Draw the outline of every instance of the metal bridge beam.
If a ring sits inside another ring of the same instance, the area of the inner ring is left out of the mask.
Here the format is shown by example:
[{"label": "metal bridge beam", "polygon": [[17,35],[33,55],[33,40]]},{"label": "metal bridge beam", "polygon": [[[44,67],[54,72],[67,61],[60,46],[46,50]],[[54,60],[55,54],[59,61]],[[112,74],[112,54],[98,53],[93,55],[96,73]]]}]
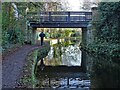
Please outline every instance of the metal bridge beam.
[{"label": "metal bridge beam", "polygon": [[30,16],[29,15],[31,13],[28,13],[28,16],[29,16],[28,19],[30,23],[31,26],[35,28],[41,28],[39,27],[44,28],[44,27],[49,28],[78,28],[87,27],[88,23],[88,22],[92,20],[92,12],[45,12],[35,13],[34,11],[33,16],[32,13],[31,14],[32,16]]},{"label": "metal bridge beam", "polygon": [[41,23],[31,22],[30,25],[31,27],[36,28],[82,28],[87,27],[88,23],[89,22],[85,22],[73,23]]}]

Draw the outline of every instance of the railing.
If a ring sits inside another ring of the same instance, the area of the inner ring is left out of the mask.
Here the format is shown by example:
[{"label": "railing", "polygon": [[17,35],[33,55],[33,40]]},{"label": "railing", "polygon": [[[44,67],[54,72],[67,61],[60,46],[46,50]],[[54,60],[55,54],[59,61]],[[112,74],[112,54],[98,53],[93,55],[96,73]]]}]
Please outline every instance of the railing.
[{"label": "railing", "polygon": [[35,12],[33,17],[32,15],[32,19],[30,16],[31,20],[36,19],[38,21],[39,19],[39,22],[75,22],[88,21],[92,20],[92,12],[41,12],[37,13],[35,15]]}]

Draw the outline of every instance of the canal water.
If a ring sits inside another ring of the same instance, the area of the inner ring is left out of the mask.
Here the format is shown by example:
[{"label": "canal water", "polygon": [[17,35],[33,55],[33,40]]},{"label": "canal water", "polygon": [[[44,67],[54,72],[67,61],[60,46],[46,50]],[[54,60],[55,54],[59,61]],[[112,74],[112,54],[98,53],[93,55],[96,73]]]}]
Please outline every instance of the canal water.
[{"label": "canal water", "polygon": [[36,77],[37,83],[36,87],[41,88],[46,88],[63,89],[72,89],[89,90],[90,86],[90,80],[87,73],[83,68],[87,67],[86,66],[85,63],[82,62],[82,53],[80,49],[80,39],[78,38],[71,38],[73,39],[67,38],[69,39],[54,39],[50,41],[50,44],[51,46],[47,56],[38,60],[37,66],[37,70]]},{"label": "canal water", "polygon": [[119,58],[113,58],[90,54],[80,50],[80,39],[74,38],[70,39],[55,39],[50,41],[50,45],[51,45],[49,52],[42,58],[37,59],[37,64],[35,76],[36,83],[35,88],[42,88],[46,90],[52,89],[63,90],[61,89],[68,90],[72,89],[77,90],[87,90],[95,88],[99,89],[104,88],[120,88],[120,63],[118,62]]}]

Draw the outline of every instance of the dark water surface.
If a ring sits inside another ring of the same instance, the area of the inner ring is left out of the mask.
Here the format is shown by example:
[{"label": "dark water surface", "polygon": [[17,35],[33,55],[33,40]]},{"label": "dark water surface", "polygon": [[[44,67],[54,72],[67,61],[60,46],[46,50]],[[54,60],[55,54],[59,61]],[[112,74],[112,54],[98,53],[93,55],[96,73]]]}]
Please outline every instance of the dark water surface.
[{"label": "dark water surface", "polygon": [[87,59],[86,57],[87,65],[87,70],[90,74],[91,86],[93,88],[101,89],[102,88],[107,88],[111,89],[110,88],[118,90],[120,89],[120,63],[116,63],[115,60],[117,59],[118,62],[120,59],[118,58],[105,57],[97,55],[96,56],[94,55],[90,55],[86,54]]},{"label": "dark water surface", "polygon": [[41,88],[45,89],[46,88],[49,90],[50,88],[55,89],[62,89],[69,90],[67,89],[82,90],[87,90],[95,88],[99,89],[102,88],[119,88],[120,86],[120,68],[119,63],[115,63],[113,59],[104,58],[100,56],[96,56],[88,54],[85,52],[80,50],[80,40],[78,39],[55,39],[50,41],[51,47],[49,52],[48,55],[43,58],[39,59],[38,60],[36,72],[35,76],[36,83],[35,87],[37,88]]},{"label": "dark water surface", "polygon": [[48,54],[45,58],[39,60],[37,64],[38,65],[37,70],[36,77],[38,84],[36,86],[39,88],[46,88],[63,89],[82,89],[89,90],[90,86],[90,81],[88,75],[87,77],[87,73],[83,72],[82,65],[82,61],[81,63],[82,57],[82,53],[80,49],[80,41],[81,40],[73,38],[75,39],[55,39],[50,41],[51,46],[50,50]]}]

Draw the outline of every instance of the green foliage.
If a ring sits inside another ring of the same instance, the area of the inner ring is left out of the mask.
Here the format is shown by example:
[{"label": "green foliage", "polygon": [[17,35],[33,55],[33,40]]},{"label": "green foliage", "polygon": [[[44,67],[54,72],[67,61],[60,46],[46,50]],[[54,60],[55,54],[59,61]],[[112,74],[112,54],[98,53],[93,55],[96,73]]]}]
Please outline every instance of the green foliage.
[{"label": "green foliage", "polygon": [[97,38],[107,42],[120,43],[119,41],[120,35],[119,29],[120,21],[119,23],[120,15],[120,11],[119,13],[120,9],[119,10],[120,6],[120,2],[115,2],[117,3],[100,3],[99,7],[100,21],[101,22],[97,23],[97,27],[96,34]]},{"label": "green foliage", "polygon": [[17,24],[17,20],[15,16],[15,12],[11,2],[7,3],[7,2],[3,3],[2,4],[2,44],[3,50],[9,48],[10,48],[10,44],[16,44],[17,41],[15,40],[19,39],[14,36],[17,36],[16,31],[17,33],[16,28]]},{"label": "green foliage", "polygon": [[107,55],[108,57],[110,56],[115,57],[117,57],[115,56],[120,57],[120,46],[119,48],[120,44],[120,2],[101,2],[99,5],[98,10],[100,17],[98,22],[93,24],[93,27],[96,28],[95,33],[95,39],[93,43],[89,45],[86,46],[89,47],[89,51],[92,51],[98,54]]},{"label": "green foliage", "polygon": [[6,44],[7,46],[9,42],[8,39],[10,35],[6,32],[4,31],[2,31],[2,45],[4,49],[9,47],[6,47]]},{"label": "green foliage", "polygon": [[[28,12],[39,12],[42,10],[43,11],[48,11],[48,9],[55,10],[61,9],[62,8],[58,6],[61,6],[61,4],[56,2],[3,2],[2,5],[2,33],[3,31],[2,36],[2,41],[3,39],[2,45],[3,49],[5,49],[9,48],[9,47],[11,43],[14,47],[14,44],[24,44],[24,41],[25,43],[27,38],[27,40],[33,42],[31,41],[32,37],[32,34],[29,34],[30,32],[28,31],[26,27],[26,23],[28,19],[29,15]],[[51,37],[56,38],[63,37],[63,34],[59,33],[62,31],[59,30],[57,34],[57,31],[54,35],[52,32]],[[32,13],[32,17],[34,17],[34,14]],[[28,37],[27,34],[28,34],[30,35]],[[47,5],[48,7],[45,6]],[[49,35],[48,36],[49,38]]]},{"label": "green foliage", "polygon": [[[12,46],[14,47],[15,44],[24,44],[26,33],[25,35],[26,31],[26,8],[29,8],[29,11],[34,11],[39,10],[41,9],[37,9],[40,7],[35,7],[32,3],[24,2],[13,2],[15,3],[9,2],[6,2],[2,3],[2,44],[3,50],[10,48]],[[40,3],[33,3],[35,4],[43,5]]]},{"label": "green foliage", "polygon": [[15,33],[17,36],[17,42],[23,44],[24,40],[24,34],[25,33],[21,32],[20,28],[16,28]]},{"label": "green foliage", "polygon": [[66,30],[64,31],[65,35],[65,37],[70,37],[70,36],[72,32],[69,28],[68,30]]},{"label": "green foliage", "polygon": [[18,82],[23,85],[20,86],[25,87],[29,87],[33,88],[33,85],[37,84],[37,82],[35,78],[35,77],[34,73],[35,75],[34,70],[35,70],[37,66],[36,67],[37,63],[37,60],[39,60],[45,57],[48,53],[50,49],[50,46],[49,45],[45,45],[43,48],[37,49],[30,53],[28,55],[27,59],[28,61],[25,66],[23,70],[23,72],[24,72],[22,76]]},{"label": "green foliage", "polygon": [[92,88],[118,88],[119,86],[120,81],[119,79],[120,77],[118,73],[120,73],[120,2],[101,2],[99,5],[98,9],[99,17],[98,22],[92,22],[92,27],[94,30],[94,42],[90,44],[85,45],[87,46],[81,46],[84,47],[92,56],[93,54],[93,59],[89,60],[92,64],[91,77],[92,84]]},{"label": "green foliage", "polygon": [[45,58],[43,57],[47,56],[48,53],[50,49],[50,46],[44,46],[46,47],[42,48],[38,51],[38,55],[37,58],[40,59]]},{"label": "green foliage", "polygon": [[60,30],[56,29],[52,29],[50,33],[52,39],[53,38],[61,38],[70,37],[72,35],[70,34],[74,34],[76,33],[71,31],[73,30],[69,29],[58,29]]}]

